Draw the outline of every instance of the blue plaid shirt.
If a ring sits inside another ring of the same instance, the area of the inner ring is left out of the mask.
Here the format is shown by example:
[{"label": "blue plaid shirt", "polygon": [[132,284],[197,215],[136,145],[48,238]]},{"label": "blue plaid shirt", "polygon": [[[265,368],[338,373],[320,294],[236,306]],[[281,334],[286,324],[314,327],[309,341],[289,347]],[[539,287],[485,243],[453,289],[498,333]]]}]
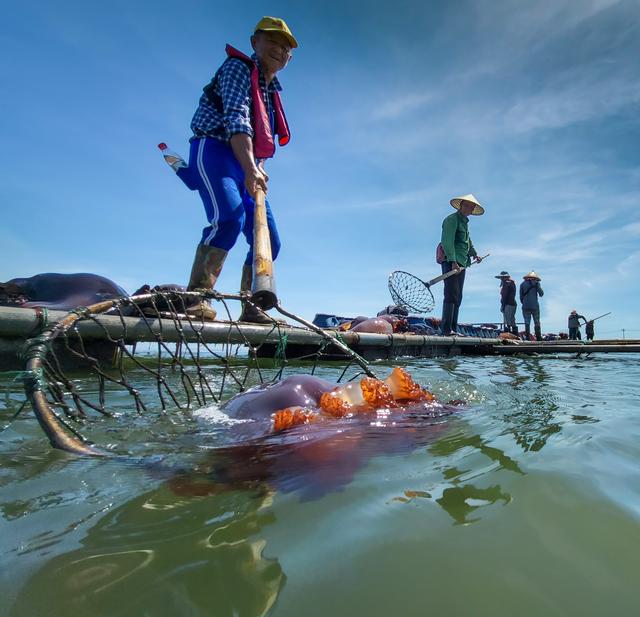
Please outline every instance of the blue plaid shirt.
[{"label": "blue plaid shirt", "polygon": [[[227,143],[233,134],[244,133],[253,138],[251,83],[251,68],[243,61],[236,58],[228,58],[217,71],[212,81],[205,89],[191,123],[193,134],[192,139],[205,136],[212,137]],[[271,93],[275,91],[281,91],[282,87],[275,76],[268,87],[256,56],[254,53],[251,58],[258,64],[260,87],[273,132],[274,126],[274,114]]]}]

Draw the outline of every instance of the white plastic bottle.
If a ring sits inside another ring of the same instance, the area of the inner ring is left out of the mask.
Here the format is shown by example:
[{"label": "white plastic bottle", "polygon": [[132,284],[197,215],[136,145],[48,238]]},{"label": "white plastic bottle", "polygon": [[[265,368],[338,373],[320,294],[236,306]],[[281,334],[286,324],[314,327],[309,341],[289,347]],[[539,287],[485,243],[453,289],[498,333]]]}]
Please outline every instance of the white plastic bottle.
[{"label": "white plastic bottle", "polygon": [[173,169],[176,173],[179,169],[189,167],[185,161],[181,156],[169,149],[164,142],[157,145],[162,153],[165,160]]}]

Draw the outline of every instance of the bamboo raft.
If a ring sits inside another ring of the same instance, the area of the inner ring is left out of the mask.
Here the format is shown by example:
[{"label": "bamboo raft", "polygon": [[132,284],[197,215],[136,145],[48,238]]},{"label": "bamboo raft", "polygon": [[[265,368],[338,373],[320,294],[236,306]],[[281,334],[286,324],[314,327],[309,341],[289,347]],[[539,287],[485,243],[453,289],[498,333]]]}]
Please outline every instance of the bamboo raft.
[{"label": "bamboo raft", "polygon": [[[279,331],[269,326],[221,321],[201,323],[197,332],[179,331],[172,319],[144,320],[138,317],[123,317],[101,315],[96,318],[97,323],[90,321],[79,323],[78,328],[84,340],[94,345],[96,354],[105,343],[105,331],[113,338],[124,337],[126,343],[132,345],[143,342],[155,342],[160,334],[165,342],[178,342],[182,337],[187,343],[194,342],[199,338],[209,344],[250,344],[259,347],[259,357],[275,357],[282,344],[283,332],[286,337],[286,356],[290,359],[308,356],[324,346],[323,357],[329,360],[343,360],[345,355],[338,345],[327,345],[326,336],[298,326],[283,326]],[[588,342],[563,340],[539,342],[517,341],[471,337],[456,337],[410,334],[383,334],[344,332],[328,329],[323,332],[368,360],[390,360],[402,357],[427,357],[469,355],[481,356],[500,355],[623,353],[640,353],[640,340],[600,340]],[[45,325],[41,311],[32,309],[0,307],[0,370],[20,370],[25,366],[20,354],[25,341],[37,335]],[[46,315],[46,322],[50,324],[62,319],[68,312],[50,310]]]}]

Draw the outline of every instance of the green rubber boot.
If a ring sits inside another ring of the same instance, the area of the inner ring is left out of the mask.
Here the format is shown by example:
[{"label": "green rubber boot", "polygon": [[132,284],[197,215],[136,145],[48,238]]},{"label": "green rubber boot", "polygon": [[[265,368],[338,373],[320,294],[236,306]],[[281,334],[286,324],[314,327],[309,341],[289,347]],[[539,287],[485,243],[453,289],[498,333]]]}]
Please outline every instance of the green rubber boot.
[{"label": "green rubber boot", "polygon": [[[212,290],[221,272],[223,265],[228,253],[225,250],[200,243],[197,248],[187,290],[191,291],[199,289]],[[195,306],[187,309],[187,313],[192,317],[209,321],[215,321],[217,314],[207,301],[203,301]]]}]

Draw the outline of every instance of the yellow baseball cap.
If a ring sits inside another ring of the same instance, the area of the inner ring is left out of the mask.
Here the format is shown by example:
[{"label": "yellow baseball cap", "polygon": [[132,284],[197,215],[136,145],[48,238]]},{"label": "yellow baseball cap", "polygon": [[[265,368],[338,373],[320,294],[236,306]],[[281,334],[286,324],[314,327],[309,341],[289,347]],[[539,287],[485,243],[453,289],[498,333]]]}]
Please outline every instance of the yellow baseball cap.
[{"label": "yellow baseball cap", "polygon": [[265,16],[259,21],[254,30],[254,33],[258,31],[278,32],[285,36],[292,48],[297,48],[298,44],[286,23],[283,19],[267,16]]}]

